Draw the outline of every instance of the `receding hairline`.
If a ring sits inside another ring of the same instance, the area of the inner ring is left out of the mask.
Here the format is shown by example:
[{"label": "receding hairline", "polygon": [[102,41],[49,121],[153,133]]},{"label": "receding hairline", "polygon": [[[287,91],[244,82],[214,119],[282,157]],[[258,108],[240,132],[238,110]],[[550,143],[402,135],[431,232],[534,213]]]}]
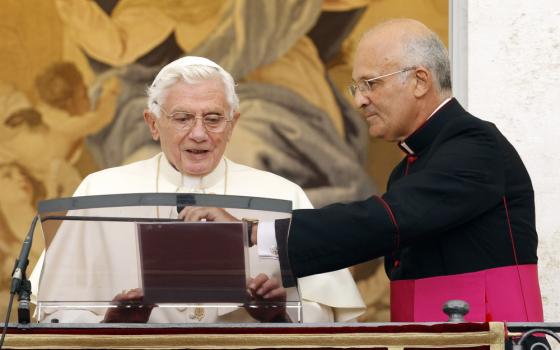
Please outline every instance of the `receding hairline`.
[{"label": "receding hairline", "polygon": [[381,22],[373,26],[364,32],[361,37],[360,41],[378,32],[394,30],[394,31],[406,33],[411,34],[422,35],[427,35],[433,33],[433,31],[423,23],[419,21],[413,19],[405,18],[399,18],[395,19],[392,19]]},{"label": "receding hairline", "polygon": [[442,93],[446,93],[451,90],[450,65],[448,52],[439,35],[422,23],[414,19],[400,18],[382,22],[367,30],[362,36],[358,44],[356,57],[360,57],[361,62],[371,60],[375,57],[377,63],[383,62],[404,67],[421,66],[429,70],[434,78],[436,90]]},{"label": "receding hairline", "polygon": [[396,19],[391,19],[378,23],[364,32],[361,36],[358,42],[358,46],[365,44],[369,41],[381,35],[386,36],[390,36],[392,42],[404,44],[411,40],[422,38],[426,38],[432,35],[438,35],[422,22],[408,18],[398,18]]}]

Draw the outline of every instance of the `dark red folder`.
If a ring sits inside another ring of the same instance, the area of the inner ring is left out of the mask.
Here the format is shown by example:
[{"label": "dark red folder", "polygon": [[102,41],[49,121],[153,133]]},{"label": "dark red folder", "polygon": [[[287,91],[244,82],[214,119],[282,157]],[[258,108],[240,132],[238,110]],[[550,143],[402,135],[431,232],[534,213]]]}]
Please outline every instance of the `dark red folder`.
[{"label": "dark red folder", "polygon": [[137,223],[142,283],[144,294],[144,304],[170,303],[243,303],[247,300],[244,237],[243,223],[189,222],[172,222],[170,223]]}]

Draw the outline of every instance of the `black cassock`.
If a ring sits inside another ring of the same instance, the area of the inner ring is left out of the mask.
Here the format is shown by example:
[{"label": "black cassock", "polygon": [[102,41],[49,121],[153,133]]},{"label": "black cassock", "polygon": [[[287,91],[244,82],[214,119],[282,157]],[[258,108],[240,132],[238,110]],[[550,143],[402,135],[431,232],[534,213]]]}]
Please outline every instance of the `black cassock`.
[{"label": "black cassock", "polygon": [[467,320],[476,321],[504,320],[511,321],[542,321],[542,309],[537,274],[537,235],[535,227],[534,193],[528,172],[515,149],[493,124],[479,119],[466,112],[455,99],[451,99],[420,128],[399,145],[407,155],[392,172],[385,194],[349,204],[334,204],[321,209],[294,211],[288,243],[291,268],[298,277],[342,268],[385,255],[385,268],[391,282],[391,308],[393,321],[435,321],[446,320],[440,306],[448,299],[465,299],[472,305]]}]

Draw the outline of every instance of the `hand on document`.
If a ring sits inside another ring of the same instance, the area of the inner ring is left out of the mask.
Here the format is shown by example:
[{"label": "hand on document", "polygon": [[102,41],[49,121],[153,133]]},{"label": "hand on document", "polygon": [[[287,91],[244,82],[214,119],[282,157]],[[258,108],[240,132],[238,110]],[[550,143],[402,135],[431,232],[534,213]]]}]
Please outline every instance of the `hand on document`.
[{"label": "hand on document", "polygon": [[284,304],[286,300],[286,291],[281,284],[276,278],[270,278],[266,275],[261,273],[248,281],[247,289],[253,300],[253,302],[246,305],[246,309],[251,316],[256,319],[263,322],[289,322],[286,312]]},{"label": "hand on document", "polygon": [[107,323],[146,323],[150,316],[153,306],[142,304],[143,298],[143,293],[141,289],[137,288],[126,291],[124,291],[118,294],[113,298],[112,303],[115,307],[108,308],[102,322]]},{"label": "hand on document", "polygon": [[185,221],[211,221],[228,222],[241,221],[230,214],[225,210],[221,208],[211,207],[185,207],[178,213],[178,218]]}]

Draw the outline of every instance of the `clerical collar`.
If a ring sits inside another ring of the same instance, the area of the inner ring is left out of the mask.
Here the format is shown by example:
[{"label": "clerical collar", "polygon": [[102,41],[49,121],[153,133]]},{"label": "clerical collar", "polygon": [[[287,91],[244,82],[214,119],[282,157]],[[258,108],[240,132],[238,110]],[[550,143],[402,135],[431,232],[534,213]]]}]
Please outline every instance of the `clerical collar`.
[{"label": "clerical collar", "polygon": [[417,155],[431,143],[444,125],[447,118],[446,116],[456,113],[447,111],[458,109],[463,110],[458,101],[454,98],[450,98],[445,100],[438,106],[421,126],[403,141],[398,143],[399,148],[408,155]]},{"label": "clerical collar", "polygon": [[[209,189],[214,187],[221,181],[225,182],[227,167],[226,163],[227,161],[223,156],[215,169],[207,175],[201,176],[192,176],[182,174],[173,167],[163,153],[160,153],[158,169],[157,192],[182,192],[203,193],[207,193]],[[219,190],[220,194],[226,194],[220,192],[224,191],[221,187]]]}]

